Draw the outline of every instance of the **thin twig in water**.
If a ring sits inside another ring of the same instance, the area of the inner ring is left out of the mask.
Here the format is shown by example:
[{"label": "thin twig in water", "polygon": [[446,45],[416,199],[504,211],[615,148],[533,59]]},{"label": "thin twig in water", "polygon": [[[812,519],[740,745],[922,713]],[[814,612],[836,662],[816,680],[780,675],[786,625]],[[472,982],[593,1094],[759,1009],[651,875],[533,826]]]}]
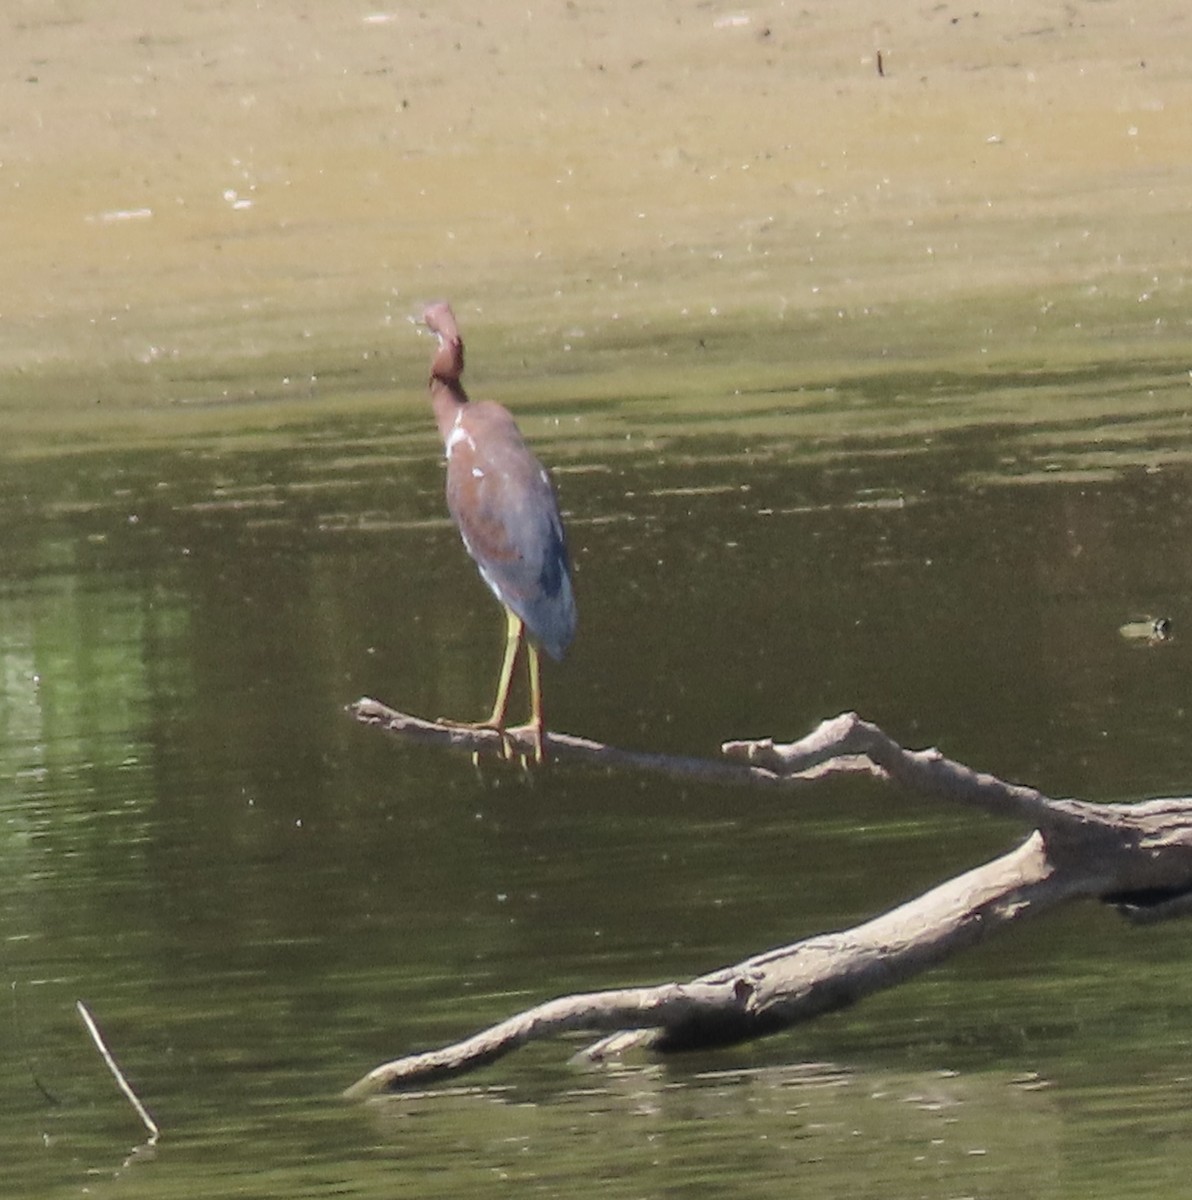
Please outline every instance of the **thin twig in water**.
[{"label": "thin twig in water", "polygon": [[78,1000],[75,1005],[93,1040],[118,1084],[132,1105],[150,1134],[149,1141],[150,1146],[156,1142],[160,1133],[158,1126],[134,1092],[106,1045],[90,1012],[82,1001]]}]

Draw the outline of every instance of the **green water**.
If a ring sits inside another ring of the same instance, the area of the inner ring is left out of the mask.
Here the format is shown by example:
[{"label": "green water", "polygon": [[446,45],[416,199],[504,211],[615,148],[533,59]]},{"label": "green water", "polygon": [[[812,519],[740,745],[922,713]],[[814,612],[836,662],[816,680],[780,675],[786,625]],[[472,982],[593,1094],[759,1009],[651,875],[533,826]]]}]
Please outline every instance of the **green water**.
[{"label": "green water", "polygon": [[[787,1189],[858,1196],[1178,1195],[1188,1171],[1191,998],[1179,925],[1133,932],[1092,904],[1054,914],[858,1008],[751,1047],[587,1073],[566,1063],[577,1042],[533,1046],[450,1088],[363,1107],[340,1103],[339,1090],[381,1060],[453,1039],[536,1001],[568,991],[692,976],[766,947],[862,918],[1013,845],[1025,830],[854,780],[785,798],[556,766],[529,785],[516,774],[477,778],[466,758],[394,743],[349,721],[342,706],[364,693],[424,715],[484,713],[500,654],[501,618],[445,519],[434,430],[415,382],[394,394],[388,368],[361,369],[349,388],[329,384],[308,408],[269,402],[212,425],[13,443],[0,481],[0,928],[8,1002],[0,1018],[0,1150],[8,1194],[181,1196],[768,1195]],[[552,726],[622,745],[709,755],[728,737],[800,735],[820,718],[853,707],[900,738],[1057,793],[1112,799],[1186,791],[1192,771],[1188,734],[1189,449],[1186,378],[1160,360],[1119,357],[1083,371],[966,373],[929,361],[806,386],[760,333],[757,373],[730,387],[690,349],[654,371],[650,404],[629,386],[621,346],[598,347],[572,372],[538,373],[521,425],[558,473],[576,564],[581,627],[573,655],[546,678]],[[74,1000],[85,999],[163,1134],[154,1152],[127,1157],[142,1131],[78,1022]],[[1149,650],[1118,636],[1119,624],[1145,613],[1171,616],[1176,639]],[[519,357],[493,355],[491,377],[514,403]]]}]

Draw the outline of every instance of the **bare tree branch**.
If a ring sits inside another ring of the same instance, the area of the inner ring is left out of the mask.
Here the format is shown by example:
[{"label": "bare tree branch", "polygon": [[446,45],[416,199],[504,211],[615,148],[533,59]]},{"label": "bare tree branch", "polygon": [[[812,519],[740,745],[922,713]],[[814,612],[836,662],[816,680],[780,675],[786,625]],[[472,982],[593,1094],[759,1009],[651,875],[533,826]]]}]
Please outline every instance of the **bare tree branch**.
[{"label": "bare tree branch", "polygon": [[[551,760],[562,760],[659,774],[674,778],[736,785],[775,786],[788,781],[764,767],[619,749],[577,736],[543,731],[543,744]],[[371,698],[363,698],[348,707],[348,712],[358,721],[403,739],[498,756],[502,750],[502,738],[494,729],[463,727],[428,720],[399,712]],[[518,751],[532,754],[533,744],[528,731],[508,730],[506,736]]]},{"label": "bare tree branch", "polygon": [[[876,726],[850,713],[824,722],[798,742],[782,745],[768,739],[725,743],[727,763],[623,751],[568,735],[549,734],[550,756],[682,777],[753,786],[794,786],[835,774],[861,772],[925,794],[1033,822],[1036,830],[1012,852],[943,883],[908,902],[849,930],[818,935],[756,955],[688,982],[567,996],[541,1004],[444,1049],[406,1056],[376,1068],[346,1091],[352,1099],[456,1075],[490,1062],[529,1041],[570,1031],[617,1031],[590,1046],[583,1054],[594,1061],[642,1044],[666,1052],[726,1044],[766,1035],[854,1003],[868,993],[895,985],[1003,927],[1077,897],[1100,897],[1137,921],[1166,919],[1192,912],[1192,799],[1163,799],[1128,805],[1050,799],[1034,789],[1007,783],[945,758],[936,750],[906,751]],[[499,746],[495,733],[454,729],[399,714],[374,701],[359,701],[352,710],[357,719],[398,734],[476,749]]]},{"label": "bare tree branch", "polygon": [[689,984],[674,984],[568,996],[538,1005],[458,1043],[439,1050],[412,1055],[378,1067],[344,1093],[349,1098],[360,1098],[380,1090],[392,1090],[413,1083],[421,1083],[446,1078],[489,1063],[530,1041],[575,1030],[619,1029],[628,1023],[648,1021],[653,1025],[668,1025],[698,1018],[700,1012],[713,1017],[736,1003],[731,983],[706,984],[696,981]]}]

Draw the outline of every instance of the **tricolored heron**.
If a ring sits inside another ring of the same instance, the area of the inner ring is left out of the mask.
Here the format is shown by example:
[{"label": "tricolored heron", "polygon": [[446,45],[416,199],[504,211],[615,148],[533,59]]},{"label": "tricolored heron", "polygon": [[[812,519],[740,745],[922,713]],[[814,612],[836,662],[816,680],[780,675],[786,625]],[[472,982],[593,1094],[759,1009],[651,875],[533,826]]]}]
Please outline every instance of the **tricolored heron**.
[{"label": "tricolored heron", "polygon": [[429,388],[437,424],[445,446],[447,507],[484,581],[505,609],[507,620],[506,648],[493,709],[488,719],[468,727],[496,729],[504,738],[510,691],[519,650],[526,645],[531,711],[530,723],[513,732],[530,731],[537,763],[544,760],[544,727],[539,648],[561,661],[575,634],[576,614],[566,541],[554,486],[547,472],[525,442],[507,408],[490,401],[470,402],[460,380],[464,365],[464,345],[452,310],[445,301],[427,307],[423,320],[439,341],[430,370]]}]

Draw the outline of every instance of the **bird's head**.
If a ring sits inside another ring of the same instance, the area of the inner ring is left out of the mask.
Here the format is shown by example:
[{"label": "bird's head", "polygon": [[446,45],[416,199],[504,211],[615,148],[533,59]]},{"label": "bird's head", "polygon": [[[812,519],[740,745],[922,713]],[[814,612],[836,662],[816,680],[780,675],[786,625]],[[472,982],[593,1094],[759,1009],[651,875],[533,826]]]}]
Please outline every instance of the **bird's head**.
[{"label": "bird's head", "polygon": [[438,341],[438,349],[432,362],[432,377],[457,382],[464,368],[464,356],[463,345],[454,313],[447,301],[438,301],[427,306],[423,314],[423,320],[428,329],[435,335]]}]

